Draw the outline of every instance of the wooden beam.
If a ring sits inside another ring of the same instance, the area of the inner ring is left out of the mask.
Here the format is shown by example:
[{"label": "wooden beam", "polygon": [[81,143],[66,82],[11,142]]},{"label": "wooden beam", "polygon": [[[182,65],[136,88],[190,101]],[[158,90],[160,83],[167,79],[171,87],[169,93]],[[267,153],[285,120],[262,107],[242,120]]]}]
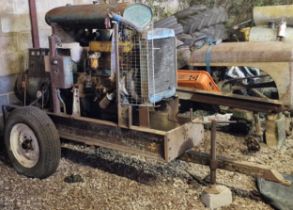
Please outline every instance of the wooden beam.
[{"label": "wooden beam", "polygon": [[[231,159],[223,157],[218,157],[218,161],[217,168],[222,169],[230,171],[237,172],[251,176],[264,178],[266,180],[282,184],[287,186],[291,185],[291,182],[287,180],[277,171],[266,166],[258,164],[245,161],[238,161]],[[184,155],[180,157],[180,161],[181,160],[198,164],[206,165],[210,165],[210,155],[206,153],[200,153],[193,150],[188,150]]]}]

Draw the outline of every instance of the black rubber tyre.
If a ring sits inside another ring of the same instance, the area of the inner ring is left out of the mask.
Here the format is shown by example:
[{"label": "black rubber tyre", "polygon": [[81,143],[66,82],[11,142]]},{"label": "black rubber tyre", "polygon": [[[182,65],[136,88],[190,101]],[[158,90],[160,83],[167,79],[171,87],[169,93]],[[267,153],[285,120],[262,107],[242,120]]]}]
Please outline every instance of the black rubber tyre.
[{"label": "black rubber tyre", "polygon": [[199,32],[203,29],[208,27],[222,23],[225,23],[228,19],[228,15],[224,8],[220,7],[218,8],[209,9],[199,14],[194,15],[187,18],[179,21],[183,26],[184,28],[184,33],[191,34],[195,32]]},{"label": "black rubber tyre", "polygon": [[[9,114],[7,122],[5,126],[4,138],[7,154],[13,166],[17,172],[21,174],[30,177],[43,179],[53,174],[56,170],[59,164],[61,156],[61,151],[60,140],[58,132],[52,120],[48,117],[46,113],[36,107],[29,106],[29,107],[18,108],[14,110]],[[15,155],[15,151],[23,150],[22,149],[24,143],[19,143],[24,141],[22,139],[27,138],[25,131],[28,130],[34,137],[34,144],[31,144],[32,140],[30,138],[30,145],[35,145],[30,147],[33,152],[33,147],[37,148],[37,157],[34,157],[35,161],[33,165],[29,167],[19,161],[19,155]],[[21,133],[24,129],[24,138],[21,139],[20,135],[16,135],[18,131]],[[23,130],[19,131],[17,126],[22,126]],[[19,146],[18,150],[15,150],[15,145]],[[14,142],[18,142],[17,144]]]}]

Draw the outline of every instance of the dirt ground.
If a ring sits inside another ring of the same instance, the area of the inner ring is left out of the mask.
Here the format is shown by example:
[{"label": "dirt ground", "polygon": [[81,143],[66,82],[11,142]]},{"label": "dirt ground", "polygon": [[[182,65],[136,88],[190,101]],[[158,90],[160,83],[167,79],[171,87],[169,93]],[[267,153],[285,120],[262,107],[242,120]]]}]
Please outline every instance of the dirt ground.
[{"label": "dirt ground", "polygon": [[[118,209],[137,210],[144,209],[173,210],[206,209],[199,199],[204,187],[204,180],[209,173],[209,167],[177,161],[168,164],[164,164],[136,156],[128,156],[108,150],[74,145],[66,143],[62,151],[62,159],[56,173],[47,179],[41,180],[27,178],[17,174],[9,164],[3,152],[0,153],[0,209],[8,210],[13,209],[29,210],[34,209],[62,210],[93,209],[97,210]],[[243,137],[236,137],[223,133],[218,133],[218,150],[221,155],[229,156],[235,158],[269,165],[286,174],[293,174],[293,139],[288,139],[285,147],[279,150],[269,148],[263,144],[260,152],[253,154],[247,154]],[[253,198],[249,195],[257,190],[254,178],[236,173],[218,170],[218,183],[231,187],[233,192],[233,204],[222,209],[226,210],[257,209],[273,209],[265,203],[257,196]],[[63,180],[72,174],[81,176],[77,183],[68,183]],[[209,132],[206,132],[206,139],[199,149],[203,151],[208,149]]]}]

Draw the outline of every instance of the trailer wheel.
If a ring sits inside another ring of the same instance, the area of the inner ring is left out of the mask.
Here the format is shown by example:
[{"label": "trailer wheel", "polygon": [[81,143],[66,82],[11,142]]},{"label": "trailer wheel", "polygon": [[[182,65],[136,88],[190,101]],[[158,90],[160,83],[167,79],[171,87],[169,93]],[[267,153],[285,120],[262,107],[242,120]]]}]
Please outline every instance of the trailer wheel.
[{"label": "trailer wheel", "polygon": [[24,107],[16,109],[9,114],[7,122],[5,126],[4,140],[5,142],[7,154],[13,166],[17,172],[26,176],[36,178],[46,178],[55,172],[59,163],[61,155],[61,150],[60,141],[57,129],[51,119],[41,109],[34,107]]}]

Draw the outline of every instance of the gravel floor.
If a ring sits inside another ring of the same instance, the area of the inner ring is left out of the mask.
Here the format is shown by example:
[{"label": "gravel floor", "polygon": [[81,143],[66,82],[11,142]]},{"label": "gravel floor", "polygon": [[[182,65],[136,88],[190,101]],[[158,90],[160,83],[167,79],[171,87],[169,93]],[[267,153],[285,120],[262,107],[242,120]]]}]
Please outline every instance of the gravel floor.
[{"label": "gravel floor", "polygon": [[[167,209],[181,210],[190,209],[206,209],[200,201],[200,196],[204,187],[201,183],[209,173],[208,167],[177,161],[167,164],[160,163],[137,156],[128,156],[108,150],[68,144],[64,144],[60,166],[54,175],[44,180],[30,179],[17,174],[9,164],[2,151],[0,155],[0,209],[10,210],[15,209],[47,209],[52,210],[99,209],[128,209]],[[240,137],[235,137],[228,134],[218,133],[218,150],[221,154],[243,160],[267,164],[284,173],[293,174],[293,140],[288,139],[286,147],[278,151],[262,145],[261,151],[255,154],[249,154],[245,153],[244,139]],[[244,198],[240,192],[251,192],[256,191],[255,180],[254,178],[236,173],[218,170],[218,182],[233,188],[234,195],[232,205],[222,209],[273,209],[259,199],[252,199],[244,193]],[[68,183],[63,180],[72,174],[81,176],[82,181],[77,183]],[[205,141],[198,150],[204,151],[208,150],[208,140],[209,132],[207,132]]]}]

